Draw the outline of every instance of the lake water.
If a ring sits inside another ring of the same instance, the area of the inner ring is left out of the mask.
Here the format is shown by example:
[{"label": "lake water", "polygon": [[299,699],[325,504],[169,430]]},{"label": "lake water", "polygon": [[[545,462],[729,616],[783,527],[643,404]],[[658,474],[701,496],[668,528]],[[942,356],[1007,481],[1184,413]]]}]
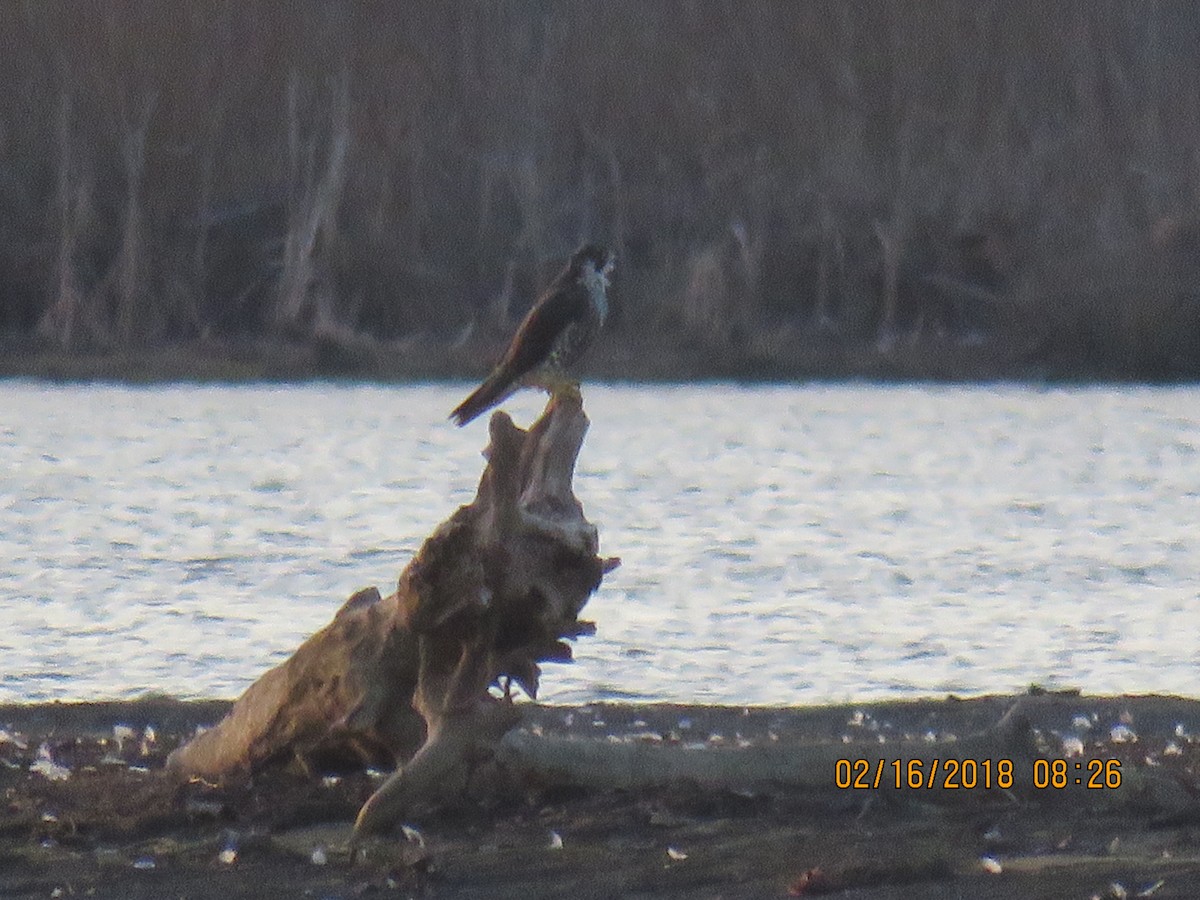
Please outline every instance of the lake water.
[{"label": "lake water", "polygon": [[[592,426],[580,459],[575,490],[601,534],[601,553],[624,559],[585,610],[599,632],[577,643],[575,665],[547,665],[542,698],[552,702],[625,699],[744,704],[785,704],[1022,690],[1032,682],[1096,692],[1163,692],[1200,696],[1200,388],[1083,388],[822,386],[610,386],[585,391]],[[420,541],[474,492],[487,425],[453,428],[445,417],[469,386],[58,386],[0,381],[0,701],[125,698],[153,691],[188,697],[233,697],[329,619],[350,592],[374,583],[386,593]],[[540,397],[528,394],[508,408],[526,424],[540,410]]]}]

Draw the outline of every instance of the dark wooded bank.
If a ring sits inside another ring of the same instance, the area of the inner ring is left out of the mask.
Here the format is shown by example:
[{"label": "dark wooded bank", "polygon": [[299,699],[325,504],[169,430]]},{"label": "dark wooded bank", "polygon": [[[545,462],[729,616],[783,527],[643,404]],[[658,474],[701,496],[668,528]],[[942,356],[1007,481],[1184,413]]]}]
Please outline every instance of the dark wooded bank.
[{"label": "dark wooded bank", "polygon": [[1199,217],[1196,206],[1200,124],[1200,8],[1185,2],[986,0],[975,2],[595,2],[439,3],[238,0],[67,2],[0,3],[0,341],[11,351],[152,355],[164,346],[227,347],[227,341],[290,340],[316,348],[311,368],[372,371],[380,352],[407,358],[382,374],[475,372],[557,261],[585,235],[612,243],[619,255],[618,318],[600,368],[637,376],[866,374],[1174,378],[1200,375]]}]

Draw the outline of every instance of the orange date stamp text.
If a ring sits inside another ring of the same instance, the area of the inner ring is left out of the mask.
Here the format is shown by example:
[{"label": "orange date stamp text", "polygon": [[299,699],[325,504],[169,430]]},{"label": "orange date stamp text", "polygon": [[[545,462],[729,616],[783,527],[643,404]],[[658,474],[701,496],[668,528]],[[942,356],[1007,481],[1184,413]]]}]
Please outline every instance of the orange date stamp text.
[{"label": "orange date stamp text", "polygon": [[883,788],[902,790],[979,790],[1024,788],[1060,790],[1073,786],[1091,789],[1118,789],[1122,784],[1121,762],[1116,759],[1039,759],[1018,762],[1008,758],[924,758],[866,759],[838,758],[834,766],[834,784],[840,790],[873,790]]}]

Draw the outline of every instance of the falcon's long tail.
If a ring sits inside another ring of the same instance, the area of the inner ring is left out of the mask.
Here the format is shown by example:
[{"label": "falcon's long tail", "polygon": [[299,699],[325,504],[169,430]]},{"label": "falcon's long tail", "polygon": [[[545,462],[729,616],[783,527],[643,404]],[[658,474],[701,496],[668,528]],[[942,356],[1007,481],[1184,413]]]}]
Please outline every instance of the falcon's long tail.
[{"label": "falcon's long tail", "polygon": [[465,425],[492,407],[503,401],[514,389],[513,379],[505,371],[496,371],[491,375],[450,413],[450,418],[460,427]]}]

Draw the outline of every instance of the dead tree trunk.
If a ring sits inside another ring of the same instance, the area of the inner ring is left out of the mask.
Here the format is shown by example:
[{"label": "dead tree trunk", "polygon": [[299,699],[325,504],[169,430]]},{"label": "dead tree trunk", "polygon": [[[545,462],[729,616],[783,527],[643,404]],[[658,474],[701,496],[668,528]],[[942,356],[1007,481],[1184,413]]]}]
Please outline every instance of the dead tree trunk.
[{"label": "dead tree trunk", "polygon": [[418,800],[436,795],[452,771],[463,770],[478,753],[489,750],[520,718],[508,695],[511,682],[536,697],[541,661],[570,661],[568,640],[593,630],[577,616],[614,561],[599,558],[596,530],[585,518],[572,490],[574,464],[589,423],[578,400],[557,399],[529,431],[520,430],[504,412],[492,415],[486,466],[475,498],[439,527],[401,574],[396,592],[385,598],[373,587],[351,597],[330,624],[307,640],[289,660],[265,674],[241,696],[224,720],[171,754],[167,767],[177,775],[217,778],[255,771],[279,760],[313,760],[336,749],[408,760],[365,802],[355,826],[355,837],[389,829]]}]

